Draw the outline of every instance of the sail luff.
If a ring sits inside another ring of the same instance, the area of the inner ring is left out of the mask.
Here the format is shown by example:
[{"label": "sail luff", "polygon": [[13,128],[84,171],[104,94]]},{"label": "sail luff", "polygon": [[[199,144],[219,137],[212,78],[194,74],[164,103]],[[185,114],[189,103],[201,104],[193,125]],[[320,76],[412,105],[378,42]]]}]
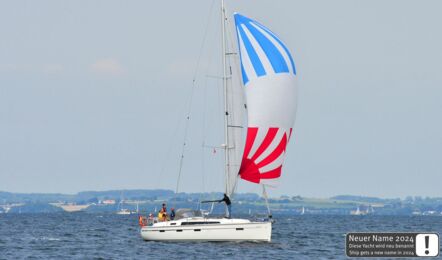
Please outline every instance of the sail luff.
[{"label": "sail luff", "polygon": [[239,67],[239,60],[236,55],[235,50],[235,37],[232,31],[230,31],[230,23],[225,6],[222,9],[222,27],[223,33],[222,37],[223,61],[223,83],[225,107],[225,179],[225,192],[230,198],[236,190],[236,186],[238,179],[238,172],[240,167],[242,156],[243,138],[242,140],[244,122],[243,120],[245,112],[244,101],[243,97],[244,91],[241,83],[241,79]]}]

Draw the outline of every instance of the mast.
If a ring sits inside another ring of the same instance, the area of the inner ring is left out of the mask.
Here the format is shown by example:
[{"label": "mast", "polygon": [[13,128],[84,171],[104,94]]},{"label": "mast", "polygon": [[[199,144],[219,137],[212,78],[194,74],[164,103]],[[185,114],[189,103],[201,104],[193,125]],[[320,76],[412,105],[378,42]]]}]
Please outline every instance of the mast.
[{"label": "mast", "polygon": [[[222,22],[221,20],[222,32],[222,56],[223,70],[223,74],[222,81],[223,79],[224,101],[224,144],[224,148],[225,166],[224,164],[225,170],[225,190],[226,194],[228,193],[229,181],[229,144],[228,121],[229,111],[228,113],[227,87],[227,83],[226,60],[226,35],[225,37],[226,31],[226,23],[225,25],[226,17],[224,4],[224,0],[221,0],[221,16]],[[230,194],[227,195],[230,196]]]}]

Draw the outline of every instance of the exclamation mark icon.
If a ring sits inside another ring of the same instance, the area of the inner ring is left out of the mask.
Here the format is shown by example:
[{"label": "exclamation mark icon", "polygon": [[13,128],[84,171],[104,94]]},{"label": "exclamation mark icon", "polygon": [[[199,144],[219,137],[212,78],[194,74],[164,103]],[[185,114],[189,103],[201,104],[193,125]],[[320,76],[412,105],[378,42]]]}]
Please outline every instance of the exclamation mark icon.
[{"label": "exclamation mark icon", "polygon": [[422,233],[416,235],[415,244],[415,252],[416,256],[422,256],[426,257],[433,256],[439,256],[440,246],[439,238],[439,234],[435,233]]},{"label": "exclamation mark icon", "polygon": [[425,254],[428,255],[429,253],[429,249],[428,251],[429,247],[429,236],[425,236],[425,249],[426,247]]}]

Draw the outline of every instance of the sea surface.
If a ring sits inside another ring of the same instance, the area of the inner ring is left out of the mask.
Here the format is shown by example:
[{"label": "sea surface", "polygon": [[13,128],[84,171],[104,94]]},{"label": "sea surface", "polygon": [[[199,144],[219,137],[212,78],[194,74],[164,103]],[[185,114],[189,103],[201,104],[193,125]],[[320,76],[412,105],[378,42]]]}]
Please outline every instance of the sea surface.
[{"label": "sea surface", "polygon": [[393,232],[402,231],[411,232],[432,231],[442,234],[442,217],[422,216],[407,217],[403,216],[322,216],[318,215],[286,216],[275,216],[276,222],[273,229],[272,242],[268,243],[236,242],[184,242],[180,243],[154,242],[143,241],[140,236],[136,215],[97,214],[87,213],[61,213],[43,214],[0,214],[0,259],[65,259],[69,258],[78,259],[345,259],[345,233],[350,232]]}]

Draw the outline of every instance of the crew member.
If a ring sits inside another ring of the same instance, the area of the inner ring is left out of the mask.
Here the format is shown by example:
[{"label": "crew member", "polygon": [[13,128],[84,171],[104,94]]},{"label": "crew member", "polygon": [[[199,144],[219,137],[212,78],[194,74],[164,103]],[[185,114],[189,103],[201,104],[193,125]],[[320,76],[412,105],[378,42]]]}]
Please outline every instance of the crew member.
[{"label": "crew member", "polygon": [[159,221],[163,221],[163,216],[164,214],[163,209],[160,209],[159,213],[158,211],[158,219]]},{"label": "crew member", "polygon": [[170,220],[174,220],[175,216],[175,213],[174,208],[171,208],[170,219]]},{"label": "crew member", "polygon": [[231,202],[228,196],[224,193],[224,198],[218,201],[219,203],[221,202],[225,202],[228,210],[227,211],[227,218],[231,218]]},{"label": "crew member", "polygon": [[167,213],[167,210],[165,202],[164,204],[163,202],[162,207],[163,212]]},{"label": "crew member", "polygon": [[149,213],[148,222],[147,222],[149,226],[152,226],[154,223],[154,215],[151,213]]},{"label": "crew member", "polygon": [[144,225],[143,216],[140,215],[139,218],[139,226],[143,227]]}]

